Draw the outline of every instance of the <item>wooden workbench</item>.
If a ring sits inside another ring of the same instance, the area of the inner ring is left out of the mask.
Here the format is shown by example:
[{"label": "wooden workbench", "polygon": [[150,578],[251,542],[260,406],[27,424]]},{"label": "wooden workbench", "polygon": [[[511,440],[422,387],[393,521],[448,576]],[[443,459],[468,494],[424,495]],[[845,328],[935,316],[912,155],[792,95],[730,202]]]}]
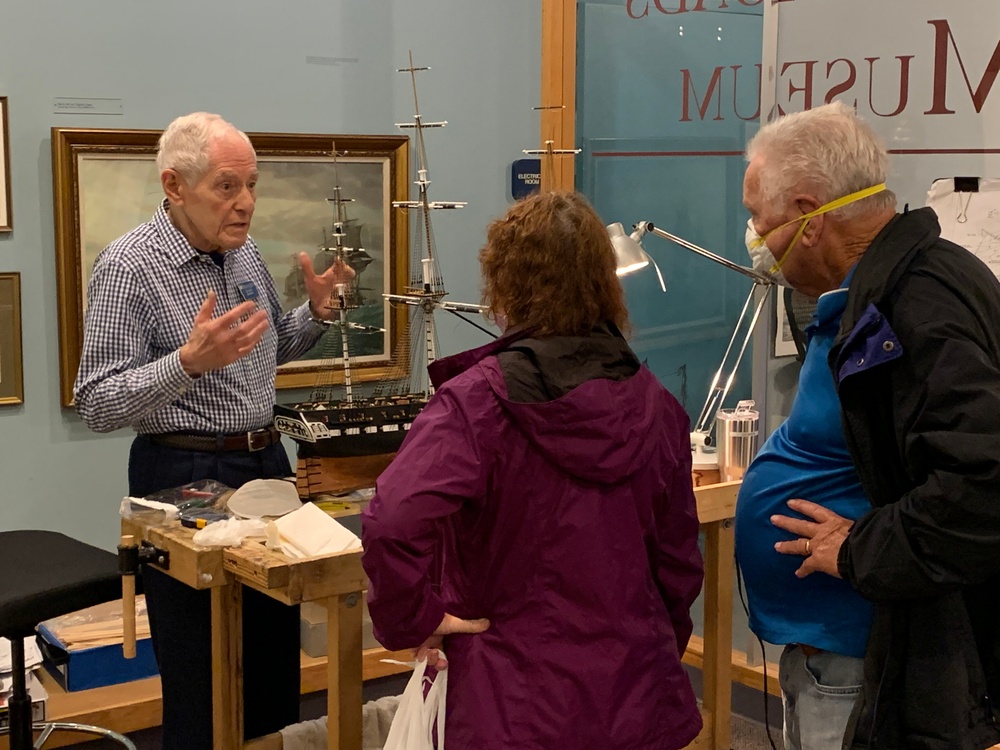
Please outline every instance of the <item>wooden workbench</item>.
[{"label": "wooden workbench", "polygon": [[236,750],[243,747],[242,658],[242,586],[248,586],[290,606],[312,601],[325,603],[327,611],[327,703],[330,750],[360,750],[362,735],[362,595],[367,586],[359,550],[300,560],[266,549],[262,542],[252,538],[237,548],[205,548],[193,544],[194,531],[176,523],[147,523],[138,518],[122,520],[122,533],[147,542],[169,553],[169,566],[163,572],[193,588],[211,591],[212,634],[213,746],[219,750]]}]

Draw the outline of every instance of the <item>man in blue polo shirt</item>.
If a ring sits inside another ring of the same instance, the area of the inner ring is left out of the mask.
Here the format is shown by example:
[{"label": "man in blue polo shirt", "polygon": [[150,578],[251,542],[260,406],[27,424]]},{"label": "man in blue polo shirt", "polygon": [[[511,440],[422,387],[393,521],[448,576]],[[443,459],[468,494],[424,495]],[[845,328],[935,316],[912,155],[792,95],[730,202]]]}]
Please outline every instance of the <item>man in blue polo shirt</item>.
[{"label": "man in blue polo shirt", "polygon": [[785,645],[778,670],[785,713],[785,747],[806,749],[841,748],[846,724],[861,685],[863,658],[872,616],[872,606],[842,580],[827,576],[813,576],[800,580],[794,575],[802,560],[775,552],[774,544],[790,537],[771,523],[771,515],[788,513],[787,500],[802,498],[820,504],[847,518],[858,518],[870,509],[843,438],[837,397],[826,358],[838,330],[847,295],[846,286],[819,297],[815,321],[807,330],[809,343],[790,417],[770,436],[747,472],[740,491],[736,517],[737,556],[744,577],[749,602],[751,630],[766,642]]},{"label": "man in blue polo shirt", "polygon": [[[756,269],[773,275],[778,283],[819,298],[791,414],[766,442],[744,476],[736,511],[736,551],[748,594],[751,630],[766,642],[785,646],[778,667],[784,710],[784,741],[786,750],[839,750],[863,680],[863,663],[874,607],[844,581],[830,576],[800,576],[801,557],[779,554],[775,545],[796,538],[774,525],[773,517],[796,512],[796,501],[808,500],[847,519],[856,519],[871,510],[844,438],[838,398],[827,357],[837,335],[846,304],[849,280],[858,259],[884,222],[882,218],[894,212],[895,198],[884,186],[889,161],[883,151],[846,136],[855,131],[851,114],[837,104],[763,127],[747,149],[749,164],[744,185],[744,202],[751,214],[746,243]],[[806,131],[813,140],[807,151],[829,161],[827,165],[796,158]],[[808,164],[808,177],[795,169]],[[809,539],[800,553],[809,556]],[[762,176],[771,191],[761,190]]]}]

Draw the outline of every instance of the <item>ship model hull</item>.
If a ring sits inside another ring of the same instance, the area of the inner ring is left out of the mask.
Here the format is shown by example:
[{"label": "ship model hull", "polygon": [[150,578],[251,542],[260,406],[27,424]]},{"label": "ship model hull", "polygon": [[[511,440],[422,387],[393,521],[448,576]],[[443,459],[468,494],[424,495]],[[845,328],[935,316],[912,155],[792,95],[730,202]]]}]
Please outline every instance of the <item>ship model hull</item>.
[{"label": "ship model hull", "polygon": [[335,401],[331,402],[275,406],[275,428],[296,441],[300,458],[321,457],[353,457],[395,453],[410,429],[414,420],[428,400],[424,393],[368,399],[351,403]]}]

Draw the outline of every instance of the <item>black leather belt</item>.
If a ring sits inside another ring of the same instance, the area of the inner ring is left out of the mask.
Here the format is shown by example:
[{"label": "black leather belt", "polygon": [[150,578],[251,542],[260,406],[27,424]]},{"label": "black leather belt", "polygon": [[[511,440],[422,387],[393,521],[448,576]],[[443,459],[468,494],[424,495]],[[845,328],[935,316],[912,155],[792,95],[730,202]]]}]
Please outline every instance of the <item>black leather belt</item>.
[{"label": "black leather belt", "polygon": [[179,432],[147,435],[154,443],[177,449],[210,452],[220,452],[241,451],[256,452],[279,442],[281,434],[272,426],[244,433],[211,435]]}]

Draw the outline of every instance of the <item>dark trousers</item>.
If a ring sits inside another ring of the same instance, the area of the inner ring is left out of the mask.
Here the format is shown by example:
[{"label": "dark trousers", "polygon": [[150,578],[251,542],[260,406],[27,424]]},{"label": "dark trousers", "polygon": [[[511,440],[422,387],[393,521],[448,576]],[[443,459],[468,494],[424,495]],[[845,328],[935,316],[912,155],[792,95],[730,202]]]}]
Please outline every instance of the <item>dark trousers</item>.
[{"label": "dark trousers", "polygon": [[[142,573],[153,646],[161,677],[163,700],[163,747],[167,750],[213,750],[210,592],[192,589],[153,567],[145,566]],[[299,720],[300,675],[299,608],[287,606],[245,586],[243,590],[243,662],[245,739],[250,739],[274,732]],[[174,449],[153,443],[148,437],[137,436],[132,445],[129,463],[129,495],[141,497],[157,491],[204,479],[215,479],[235,489],[255,478],[284,478],[293,473],[281,443],[256,452],[203,452]]]}]

